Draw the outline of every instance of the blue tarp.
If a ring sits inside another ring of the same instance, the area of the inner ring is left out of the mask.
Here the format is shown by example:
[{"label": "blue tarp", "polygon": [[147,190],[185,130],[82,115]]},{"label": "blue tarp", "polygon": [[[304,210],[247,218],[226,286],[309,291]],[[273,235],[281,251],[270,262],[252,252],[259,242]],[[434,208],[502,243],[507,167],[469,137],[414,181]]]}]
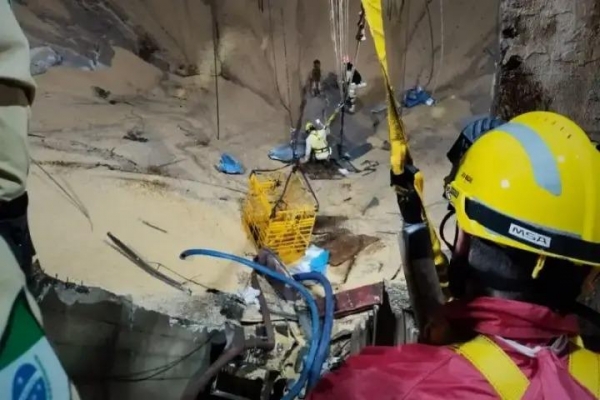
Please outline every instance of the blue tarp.
[{"label": "blue tarp", "polygon": [[217,170],[226,174],[242,174],[246,171],[243,166],[239,161],[229,154],[225,153],[221,155],[220,163],[216,166],[215,166]]},{"label": "blue tarp", "polygon": [[[287,143],[276,147],[270,150],[268,154],[270,159],[286,163],[289,163],[293,161],[293,153],[291,144]],[[344,146],[348,150],[344,152],[344,158],[351,160],[361,157],[373,149],[373,146],[368,142],[358,146],[351,144]],[[296,142],[296,157],[300,158],[304,157],[305,149],[305,142]],[[335,145],[334,150],[333,158],[336,158],[335,153]]]},{"label": "blue tarp", "polygon": [[[283,162],[288,163],[293,161],[293,154],[292,147],[290,143],[278,146],[269,151],[268,155],[270,159]],[[300,142],[300,141],[296,143],[296,157],[300,158],[304,157],[305,149],[305,141]]]}]

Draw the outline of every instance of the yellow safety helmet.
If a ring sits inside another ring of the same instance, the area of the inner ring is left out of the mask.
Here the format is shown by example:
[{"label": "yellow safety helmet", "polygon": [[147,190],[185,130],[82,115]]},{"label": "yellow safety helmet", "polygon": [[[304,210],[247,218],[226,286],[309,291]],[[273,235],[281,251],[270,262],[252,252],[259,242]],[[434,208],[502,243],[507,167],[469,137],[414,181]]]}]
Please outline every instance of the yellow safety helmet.
[{"label": "yellow safety helmet", "polygon": [[316,129],[313,123],[309,121],[309,122],[306,123],[305,128],[306,131],[309,131],[313,129]]},{"label": "yellow safety helmet", "polygon": [[455,177],[446,187],[446,194],[456,212],[457,223],[462,230],[470,234],[493,242],[546,256],[569,260],[581,264],[600,266],[600,152],[578,125],[564,116],[549,112],[531,112],[519,116],[487,133],[477,140],[468,150],[462,159]]}]

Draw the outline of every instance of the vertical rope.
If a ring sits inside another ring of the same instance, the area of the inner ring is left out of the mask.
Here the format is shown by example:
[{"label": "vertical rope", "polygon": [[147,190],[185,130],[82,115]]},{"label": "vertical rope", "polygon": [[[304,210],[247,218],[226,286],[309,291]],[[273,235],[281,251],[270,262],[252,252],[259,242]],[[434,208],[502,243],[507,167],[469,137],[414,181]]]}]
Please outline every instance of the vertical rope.
[{"label": "vertical rope", "polygon": [[444,21],[444,15],[443,0],[439,0],[440,10],[440,57],[438,65],[438,69],[435,75],[435,77],[431,97],[435,98],[434,96],[437,90],[439,81],[439,77],[442,69],[442,65],[444,60],[444,42],[445,42],[444,38],[445,34]]},{"label": "vertical rope", "polygon": [[216,5],[213,4],[211,8],[212,13],[213,29],[213,42],[214,64],[215,93],[216,101],[216,111],[217,133],[217,140],[221,139],[220,138],[220,109],[219,94],[218,75],[218,57],[219,37],[219,33],[217,19]]},{"label": "vertical rope", "polygon": [[286,74],[287,98],[288,109],[289,111],[290,124],[292,124],[291,105],[292,105],[291,98],[291,90],[289,72],[289,68],[287,50],[287,45],[285,29],[284,10],[284,4],[282,4],[280,9],[281,17],[281,22],[282,34],[284,50],[284,55]]},{"label": "vertical rope", "polygon": [[[405,89],[406,74],[407,68],[406,66],[408,55],[408,47],[409,41],[408,41],[410,22],[410,2],[406,2],[406,20],[404,26],[405,26],[404,31],[404,44],[402,66],[402,79],[400,88],[403,93]],[[403,101],[400,102],[399,112],[401,117],[403,116],[404,106]]]}]

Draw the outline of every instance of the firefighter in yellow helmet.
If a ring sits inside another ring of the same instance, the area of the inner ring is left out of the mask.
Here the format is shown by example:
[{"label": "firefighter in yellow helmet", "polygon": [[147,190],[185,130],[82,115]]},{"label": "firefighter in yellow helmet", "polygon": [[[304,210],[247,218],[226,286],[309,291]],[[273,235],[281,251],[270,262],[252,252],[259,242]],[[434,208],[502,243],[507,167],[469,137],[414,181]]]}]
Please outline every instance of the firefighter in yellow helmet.
[{"label": "firefighter in yellow helmet", "polygon": [[306,163],[312,160],[320,162],[328,161],[330,159],[332,151],[328,141],[328,137],[330,133],[330,126],[338,115],[343,106],[343,102],[341,102],[327,119],[324,124],[317,118],[314,123],[309,120],[305,125],[305,134],[306,136],[305,151],[304,157],[300,160],[302,163]]},{"label": "firefighter in yellow helmet", "polygon": [[583,348],[575,315],[584,309],[576,301],[577,297],[593,283],[600,268],[600,152],[580,127],[566,117],[551,112],[532,112],[521,115],[483,134],[461,156],[446,187],[446,195],[456,215],[457,236],[450,246],[453,254],[449,272],[450,288],[455,298],[443,308],[449,340],[432,345],[414,344],[391,348],[366,349],[333,374],[326,376],[309,396],[309,400],[332,399],[358,400],[379,399],[482,399],[525,400],[600,399],[600,355]]},{"label": "firefighter in yellow helmet", "polygon": [[30,272],[34,251],[29,235],[27,220],[28,200],[26,186],[30,160],[27,145],[28,113],[35,94],[35,84],[30,73],[30,59],[28,42],[17,22],[7,0],[0,0],[0,399],[78,399],[77,392],[71,385],[67,376],[44,333],[39,309],[36,302],[27,289],[26,277]]},{"label": "firefighter in yellow helmet", "polygon": [[[331,148],[328,141],[329,131],[329,124],[333,118],[330,118],[327,124],[323,125],[320,120],[316,119],[315,124],[308,122],[305,126],[306,139],[305,146],[305,153],[301,163],[306,163],[312,160],[321,162],[329,160],[331,153]],[[318,128],[314,125],[318,125]]]}]

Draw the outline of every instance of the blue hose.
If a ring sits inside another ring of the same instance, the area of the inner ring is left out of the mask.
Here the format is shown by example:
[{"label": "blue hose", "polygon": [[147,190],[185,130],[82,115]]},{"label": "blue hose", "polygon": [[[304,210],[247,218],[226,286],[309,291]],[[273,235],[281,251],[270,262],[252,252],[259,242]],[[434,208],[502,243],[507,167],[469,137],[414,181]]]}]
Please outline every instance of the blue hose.
[{"label": "blue hose", "polygon": [[200,255],[230,260],[243,264],[267,276],[287,284],[297,290],[306,301],[310,312],[312,333],[311,336],[310,345],[304,368],[303,368],[299,378],[281,400],[293,400],[299,395],[308,379],[309,374],[312,370],[319,345],[320,332],[319,315],[318,309],[315,301],[310,292],[303,286],[294,280],[282,274],[273,271],[261,265],[237,256],[217,251],[205,249],[189,249],[181,253],[180,258],[185,259],[190,256]]},{"label": "blue hose", "polygon": [[323,328],[322,334],[318,349],[317,354],[311,369],[308,380],[308,390],[312,389],[319,379],[321,375],[322,367],[328,355],[332,329],[333,328],[334,314],[334,303],[333,290],[330,283],[325,276],[320,273],[315,272],[301,273],[293,276],[296,281],[316,281],[323,286],[325,293],[325,310]]}]

